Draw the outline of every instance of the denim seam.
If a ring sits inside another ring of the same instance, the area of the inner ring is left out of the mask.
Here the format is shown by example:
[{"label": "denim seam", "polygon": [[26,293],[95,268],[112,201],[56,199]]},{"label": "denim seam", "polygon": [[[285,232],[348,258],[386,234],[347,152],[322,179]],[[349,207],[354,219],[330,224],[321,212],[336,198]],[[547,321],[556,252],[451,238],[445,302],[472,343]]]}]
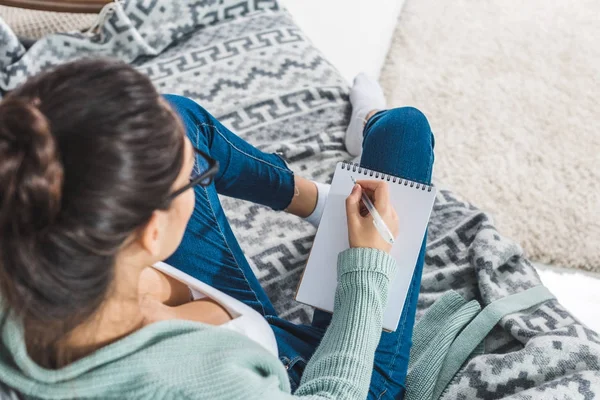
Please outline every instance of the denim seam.
[{"label": "denim seam", "polygon": [[221,228],[209,198],[207,189],[204,187],[202,187],[205,193],[207,202],[211,211],[215,223],[224,242],[226,246],[229,251],[229,254],[233,259],[239,271],[240,271],[246,282],[248,287],[253,294],[257,302],[260,306],[262,311],[262,315],[265,315],[266,313],[264,306],[260,300],[259,300],[257,295],[250,284],[243,270],[240,266],[234,254],[229,245]]},{"label": "denim seam", "polygon": [[[402,324],[402,326],[397,343],[395,348],[394,355],[387,368],[388,371],[390,371],[389,377],[391,381],[394,372],[392,368],[394,364],[396,359],[399,352],[399,348],[401,343],[401,339],[403,338],[404,329],[406,324]],[[384,388],[380,394],[379,395],[377,399],[380,400],[387,391],[387,387],[386,387],[389,381],[386,379],[384,384]],[[410,295],[410,290],[408,294]]]},{"label": "denim seam", "polygon": [[291,170],[283,168],[256,157],[250,154],[249,154],[238,148],[231,142],[219,131],[215,125],[203,123],[200,123],[200,125],[205,126],[212,127],[222,138],[224,140],[234,149],[242,154],[255,160],[259,162],[263,163],[280,170],[288,173],[293,174]]},{"label": "denim seam", "polygon": [[[288,378],[288,380],[291,380],[290,372],[292,372],[292,369],[301,361],[305,363],[306,363],[306,361],[303,356],[298,355],[288,360],[288,364],[284,366],[287,372]],[[300,385],[302,378],[302,374],[298,374],[298,381],[294,383],[297,389]]]},{"label": "denim seam", "polygon": [[[399,353],[399,349],[401,345],[402,340],[398,340],[397,343],[393,358],[392,359],[388,367],[388,370],[391,371],[390,374],[390,380],[393,377],[395,370],[393,369],[392,368]],[[415,285],[411,284],[408,292],[406,297],[410,299],[414,290],[414,286]],[[404,322],[401,327],[399,338],[403,338],[406,325]],[[387,387],[381,394],[379,398],[381,398],[381,396],[387,392]],[[405,320],[405,318],[401,319]]]},{"label": "denim seam", "polygon": [[378,400],[380,400],[385,393],[387,392],[387,388],[385,388],[380,394],[377,399]]},{"label": "denim seam", "polygon": [[[248,287],[253,294],[258,304],[260,304],[261,309],[264,316],[266,313],[263,303],[259,300],[257,295],[250,284],[243,270],[240,266],[221,228],[219,223],[215,212],[210,200],[206,187],[202,187],[204,192],[207,203],[211,211],[215,225],[216,225],[225,245],[229,251],[229,254],[233,259],[239,271],[240,271],[246,282]],[[198,126],[196,126],[196,146],[198,146],[199,140],[200,131]]]},{"label": "denim seam", "polygon": [[[432,177],[432,173],[434,157],[433,154],[433,148],[430,156],[429,159],[427,176],[428,176],[430,180],[431,182]],[[431,184],[432,183],[428,184],[431,185]]]},{"label": "denim seam", "polygon": [[[404,322],[401,326],[401,329],[399,333],[397,343],[395,348],[394,355],[387,368],[390,373],[389,378],[392,379],[394,372],[392,368],[399,352],[399,348],[401,344],[401,340],[403,336],[405,328]],[[406,297],[409,298],[411,297],[413,290],[413,284],[409,285],[409,290]],[[385,393],[387,392],[387,388],[384,387],[383,391],[379,395],[377,399],[380,400]],[[404,319],[401,315],[401,320],[405,320]],[[387,379],[385,385],[387,385]]]},{"label": "denim seam", "polygon": [[287,368],[288,370],[292,368],[300,361],[306,362],[306,361],[302,356],[298,355],[289,360],[288,366]]}]

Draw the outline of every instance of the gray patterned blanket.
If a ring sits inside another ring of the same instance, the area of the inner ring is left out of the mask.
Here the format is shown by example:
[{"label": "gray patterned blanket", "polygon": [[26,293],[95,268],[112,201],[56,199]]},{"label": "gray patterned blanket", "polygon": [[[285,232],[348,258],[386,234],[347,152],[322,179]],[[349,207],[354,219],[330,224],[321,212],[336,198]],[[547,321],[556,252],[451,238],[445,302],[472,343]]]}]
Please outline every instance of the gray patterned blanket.
[{"label": "gray patterned blanket", "polygon": [[[350,111],[347,83],[300,31],[289,14],[274,0],[131,0],[115,4],[97,30],[89,34],[73,33],[54,35],[42,39],[27,50],[21,46],[18,39],[0,18],[0,94],[13,89],[28,77],[54,65],[82,57],[110,56],[132,63],[151,78],[160,92],[181,94],[195,99],[238,134],[265,151],[282,153],[297,173],[325,183],[330,180],[336,162],[349,159],[342,142]],[[505,317],[485,340],[485,353],[468,361],[443,394],[443,399],[484,399],[507,398],[532,399],[592,399],[600,395],[600,336],[577,321],[554,299],[532,309]],[[476,299],[484,306],[495,300],[542,283],[518,245],[496,231],[490,216],[446,190],[439,190],[429,228],[427,255],[418,309],[419,316],[446,291],[452,288],[469,300]],[[231,198],[221,198],[230,222],[255,272],[283,317],[299,322],[309,322],[313,310],[293,301],[295,289],[316,232],[312,226],[292,216]]]}]

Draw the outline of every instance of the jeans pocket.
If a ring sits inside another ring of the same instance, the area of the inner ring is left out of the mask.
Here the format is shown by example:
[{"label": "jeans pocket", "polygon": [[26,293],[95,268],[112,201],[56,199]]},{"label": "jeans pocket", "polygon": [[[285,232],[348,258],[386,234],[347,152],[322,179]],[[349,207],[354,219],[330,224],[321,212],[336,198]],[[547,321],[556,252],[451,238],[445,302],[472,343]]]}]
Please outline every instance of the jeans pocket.
[{"label": "jeans pocket", "polygon": [[287,371],[292,393],[296,391],[299,386],[303,373],[307,363],[305,359],[301,356],[297,356],[291,359],[281,355],[280,359],[284,366]]}]

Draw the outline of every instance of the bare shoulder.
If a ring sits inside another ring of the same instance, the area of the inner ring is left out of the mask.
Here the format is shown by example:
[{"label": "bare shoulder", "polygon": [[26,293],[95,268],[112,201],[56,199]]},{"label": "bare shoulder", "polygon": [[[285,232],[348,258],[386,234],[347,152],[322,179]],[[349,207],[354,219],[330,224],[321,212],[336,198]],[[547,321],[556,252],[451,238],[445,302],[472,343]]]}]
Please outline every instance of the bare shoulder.
[{"label": "bare shoulder", "polygon": [[141,297],[145,296],[156,300],[166,305],[173,306],[180,305],[191,301],[189,287],[184,283],[173,278],[152,267],[146,267],[141,272],[138,285],[138,292]]}]

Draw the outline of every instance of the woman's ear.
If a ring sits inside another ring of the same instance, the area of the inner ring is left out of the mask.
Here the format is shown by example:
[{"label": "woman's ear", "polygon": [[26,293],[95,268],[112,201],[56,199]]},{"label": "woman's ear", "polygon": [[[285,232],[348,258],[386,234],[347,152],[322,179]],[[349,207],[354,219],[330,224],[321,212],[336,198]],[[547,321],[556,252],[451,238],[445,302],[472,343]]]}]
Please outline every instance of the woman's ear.
[{"label": "woman's ear", "polygon": [[141,247],[145,249],[152,257],[159,257],[161,253],[164,227],[165,222],[163,212],[155,211],[146,225],[140,232],[139,240]]}]

